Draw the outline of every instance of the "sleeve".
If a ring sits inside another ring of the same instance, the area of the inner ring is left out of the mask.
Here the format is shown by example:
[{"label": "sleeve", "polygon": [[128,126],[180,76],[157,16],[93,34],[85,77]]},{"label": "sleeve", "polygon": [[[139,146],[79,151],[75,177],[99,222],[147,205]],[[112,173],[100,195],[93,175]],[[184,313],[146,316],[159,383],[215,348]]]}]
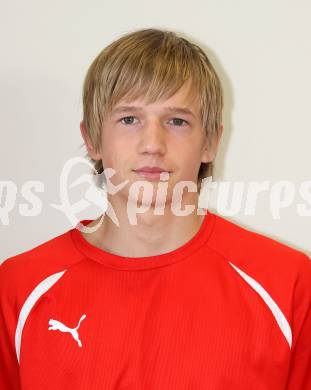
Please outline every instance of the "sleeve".
[{"label": "sleeve", "polygon": [[13,293],[14,291],[14,279],[11,278],[12,272],[11,262],[7,258],[0,266],[0,390],[20,390],[19,367],[15,351],[15,331],[17,323],[16,314],[16,305]]},{"label": "sleeve", "polygon": [[292,326],[293,340],[291,356],[290,368],[288,377],[286,390],[304,390],[311,389],[311,261],[308,256],[304,255],[303,265],[298,279],[296,285],[294,297],[293,319]]}]

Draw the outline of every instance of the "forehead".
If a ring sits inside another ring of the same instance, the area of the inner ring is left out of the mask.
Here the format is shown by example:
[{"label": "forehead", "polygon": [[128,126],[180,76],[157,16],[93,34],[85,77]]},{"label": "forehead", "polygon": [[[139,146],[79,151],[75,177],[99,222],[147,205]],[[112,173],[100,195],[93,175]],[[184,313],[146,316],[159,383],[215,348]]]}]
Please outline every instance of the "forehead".
[{"label": "forehead", "polygon": [[192,84],[189,80],[184,83],[181,88],[171,96],[162,98],[152,103],[148,103],[142,96],[134,100],[130,98],[130,94],[121,99],[113,106],[111,111],[112,115],[128,111],[128,110],[135,111],[143,110],[142,109],[147,106],[153,107],[156,109],[163,109],[172,112],[172,111],[187,115],[198,116],[200,109],[199,104],[198,93]]}]

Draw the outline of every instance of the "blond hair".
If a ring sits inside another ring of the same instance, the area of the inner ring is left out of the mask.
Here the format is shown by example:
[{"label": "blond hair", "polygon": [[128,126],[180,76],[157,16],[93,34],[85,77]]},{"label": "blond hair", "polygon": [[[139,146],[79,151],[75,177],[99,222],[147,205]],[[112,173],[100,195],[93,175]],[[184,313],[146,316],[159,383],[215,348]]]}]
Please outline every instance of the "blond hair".
[{"label": "blond hair", "polygon": [[[116,104],[124,97],[134,100],[143,96],[148,105],[164,97],[170,97],[189,79],[191,79],[191,88],[199,98],[201,122],[210,143],[214,135],[218,134],[222,120],[223,96],[221,83],[216,72],[204,51],[197,45],[171,31],[150,28],[135,31],[122,36],[110,44],[99,53],[88,69],[83,86],[83,121],[92,146],[98,152],[100,148],[102,126],[105,118]],[[213,161],[201,164],[198,175],[198,187],[200,191],[202,179],[213,174]],[[90,158],[95,170],[94,174],[99,174],[103,172],[102,160],[94,160]]]}]

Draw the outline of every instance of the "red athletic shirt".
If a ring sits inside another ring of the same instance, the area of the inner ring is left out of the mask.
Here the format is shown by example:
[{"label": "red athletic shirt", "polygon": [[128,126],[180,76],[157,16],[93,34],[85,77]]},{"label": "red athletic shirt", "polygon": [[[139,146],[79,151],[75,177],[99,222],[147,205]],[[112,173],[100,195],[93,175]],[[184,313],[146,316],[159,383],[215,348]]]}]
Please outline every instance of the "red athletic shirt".
[{"label": "red athletic shirt", "polygon": [[[6,259],[0,267],[0,390],[219,390],[311,390],[311,261],[306,254],[265,236],[248,230],[212,212],[208,211],[199,230],[190,241],[173,251],[156,256],[135,258],[122,257],[102,250],[90,244],[76,227],[28,251]],[[92,220],[82,220],[86,226]]]}]

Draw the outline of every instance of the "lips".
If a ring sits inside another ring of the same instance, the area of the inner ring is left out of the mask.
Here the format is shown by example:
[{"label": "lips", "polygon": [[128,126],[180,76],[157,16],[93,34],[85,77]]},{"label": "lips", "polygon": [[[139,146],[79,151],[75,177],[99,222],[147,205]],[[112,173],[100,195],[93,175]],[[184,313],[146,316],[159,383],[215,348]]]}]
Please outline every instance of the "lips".
[{"label": "lips", "polygon": [[170,172],[166,170],[159,167],[144,167],[140,168],[134,171],[138,172],[155,173],[168,172]]},{"label": "lips", "polygon": [[161,180],[161,175],[163,172],[169,174],[170,174],[170,171],[168,171],[162,168],[158,167],[143,167],[133,171],[136,173],[136,174],[145,179],[152,181],[157,181]]}]

